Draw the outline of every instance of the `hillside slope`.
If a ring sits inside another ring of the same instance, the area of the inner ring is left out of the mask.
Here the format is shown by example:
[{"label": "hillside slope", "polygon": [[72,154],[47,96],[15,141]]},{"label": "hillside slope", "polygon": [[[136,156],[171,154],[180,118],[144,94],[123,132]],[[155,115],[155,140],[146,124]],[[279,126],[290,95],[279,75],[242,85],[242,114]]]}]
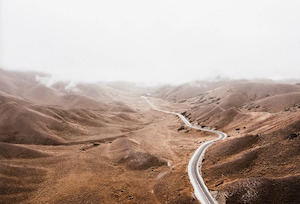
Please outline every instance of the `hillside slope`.
[{"label": "hillside slope", "polygon": [[[298,203],[300,196],[299,192],[295,191],[298,186],[297,182],[300,178],[300,165],[298,161],[300,158],[300,125],[300,86],[290,84],[260,83],[241,83],[218,88],[207,92],[195,98],[188,99],[185,103],[192,104],[192,108],[185,112],[192,122],[203,126],[214,127],[224,131],[229,135],[228,139],[216,143],[207,150],[203,164],[202,171],[204,179],[210,190],[215,190],[219,191],[219,200],[226,199],[226,203]],[[282,191],[274,196],[276,190]]]}]

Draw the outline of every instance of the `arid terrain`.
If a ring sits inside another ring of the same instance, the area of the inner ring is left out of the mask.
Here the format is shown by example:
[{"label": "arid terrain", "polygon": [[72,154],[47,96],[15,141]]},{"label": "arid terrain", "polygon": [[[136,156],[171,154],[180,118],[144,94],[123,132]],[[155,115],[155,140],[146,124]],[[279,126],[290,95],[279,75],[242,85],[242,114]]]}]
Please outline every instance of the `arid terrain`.
[{"label": "arid terrain", "polygon": [[286,203],[299,203],[300,199],[300,136],[300,85],[265,81],[258,82],[221,80],[216,82],[194,82],[178,86],[148,87],[139,87],[133,84],[120,82],[85,83],[71,84],[67,82],[59,82],[49,83],[47,74],[29,72],[25,73],[0,70],[0,203],[198,203],[194,196],[187,172],[187,165],[195,149],[203,142],[217,137],[213,134],[184,127],[182,121],[175,116],[153,110],[140,96],[148,95],[151,102],[164,109],[183,113],[194,124],[218,129],[228,134],[228,138],[211,146],[206,153],[201,170],[204,179],[208,187],[217,197],[219,203]]},{"label": "arid terrain", "polygon": [[211,146],[206,153],[203,163],[202,172],[203,177],[208,187],[212,191],[218,191],[218,198],[221,204],[225,199],[227,203],[300,203],[300,185],[299,181],[300,177],[300,142],[299,138],[300,132],[300,88],[299,84],[285,84],[266,82],[238,82],[234,83],[230,82],[221,86],[196,95],[191,94],[183,100],[178,91],[164,95],[165,99],[183,104],[187,104],[193,107],[184,113],[193,123],[203,127],[212,127],[227,133],[228,137],[226,140],[218,142]]},{"label": "arid terrain", "polygon": [[[16,72],[8,72],[1,70],[0,78],[0,159],[0,203],[166,203],[197,203],[191,194],[192,190],[186,171],[187,164],[193,152],[201,141],[208,140],[212,138],[209,134],[190,130],[177,131],[183,125],[177,117],[155,111],[140,97],[143,93],[139,88],[124,84],[111,83],[101,84],[81,84],[66,90],[67,85],[62,82],[48,87],[38,82],[35,77],[36,73],[25,74]],[[169,108],[168,101],[156,99],[152,102],[159,103],[164,107]],[[185,106],[179,104],[171,106],[184,112]]]}]

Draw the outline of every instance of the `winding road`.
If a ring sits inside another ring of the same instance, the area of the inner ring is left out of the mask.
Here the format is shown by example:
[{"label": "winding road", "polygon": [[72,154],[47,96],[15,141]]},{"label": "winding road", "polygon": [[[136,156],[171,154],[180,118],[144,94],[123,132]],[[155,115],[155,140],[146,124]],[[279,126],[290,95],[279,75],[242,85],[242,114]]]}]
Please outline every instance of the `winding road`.
[{"label": "winding road", "polygon": [[189,162],[188,167],[188,173],[191,183],[192,184],[194,189],[194,193],[198,200],[203,204],[214,204],[218,203],[213,197],[210,193],[206,185],[205,184],[203,179],[199,171],[204,154],[206,150],[210,145],[216,141],[225,139],[228,136],[224,133],[216,130],[211,130],[206,128],[202,128],[197,126],[192,125],[182,114],[174,112],[159,109],[150,102],[147,97],[143,96],[141,97],[145,100],[146,100],[149,105],[155,110],[162,112],[171,114],[176,115],[184,122],[186,126],[196,129],[210,132],[219,135],[219,137],[213,140],[206,142],[199,146],[193,155]]}]

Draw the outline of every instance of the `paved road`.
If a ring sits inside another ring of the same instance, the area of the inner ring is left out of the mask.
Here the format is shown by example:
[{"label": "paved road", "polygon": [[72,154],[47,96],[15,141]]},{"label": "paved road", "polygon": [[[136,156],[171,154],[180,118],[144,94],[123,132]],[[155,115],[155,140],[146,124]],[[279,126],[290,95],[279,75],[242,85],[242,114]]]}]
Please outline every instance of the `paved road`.
[{"label": "paved road", "polygon": [[166,113],[177,115],[184,122],[186,126],[196,129],[211,132],[216,134],[220,136],[219,137],[213,140],[206,142],[199,146],[193,155],[189,162],[188,167],[188,174],[191,182],[194,188],[194,193],[198,200],[203,204],[216,204],[217,202],[212,196],[209,191],[202,178],[199,171],[199,167],[201,167],[201,163],[206,149],[213,143],[216,141],[225,139],[228,136],[224,133],[216,130],[211,130],[206,128],[202,128],[197,126],[192,125],[182,114],[174,112],[163,110],[160,109],[155,106],[144,96],[142,96],[153,109],[159,111]]}]

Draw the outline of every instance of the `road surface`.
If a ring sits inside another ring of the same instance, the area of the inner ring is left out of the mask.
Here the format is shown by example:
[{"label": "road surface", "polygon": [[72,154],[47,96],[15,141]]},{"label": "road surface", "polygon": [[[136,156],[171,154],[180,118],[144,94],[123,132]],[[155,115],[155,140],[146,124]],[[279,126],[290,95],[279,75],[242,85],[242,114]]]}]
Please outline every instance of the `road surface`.
[{"label": "road surface", "polygon": [[211,195],[200,174],[199,169],[201,167],[201,163],[206,149],[213,143],[216,141],[225,139],[228,136],[224,133],[216,130],[211,130],[206,128],[202,128],[197,126],[192,125],[182,114],[174,112],[163,110],[160,109],[155,106],[144,96],[141,97],[146,100],[149,105],[155,110],[162,112],[176,115],[184,122],[186,126],[196,129],[211,132],[216,134],[220,136],[219,137],[213,140],[206,142],[199,146],[193,155],[189,162],[188,167],[188,173],[191,183],[192,184],[194,189],[194,193],[198,200],[203,204],[216,204],[217,202]]}]

